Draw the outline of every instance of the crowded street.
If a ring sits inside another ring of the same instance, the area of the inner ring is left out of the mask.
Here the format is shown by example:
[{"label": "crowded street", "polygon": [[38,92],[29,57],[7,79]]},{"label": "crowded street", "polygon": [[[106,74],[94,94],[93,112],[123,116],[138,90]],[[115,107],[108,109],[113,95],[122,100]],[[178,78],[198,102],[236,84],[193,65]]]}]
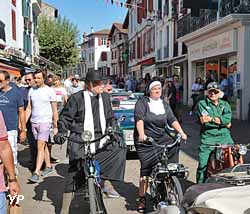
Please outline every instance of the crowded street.
[{"label": "crowded street", "polygon": [[[54,146],[53,155],[59,159],[61,163],[55,164],[56,172],[45,179],[42,183],[30,185],[27,181],[27,179],[30,175],[28,168],[29,163],[28,154],[29,156],[28,146],[19,145],[20,153],[20,164],[18,168],[20,172],[20,183],[22,188],[21,192],[26,198],[20,203],[24,209],[24,213],[30,214],[34,213],[34,209],[38,211],[40,214],[55,213],[60,213],[62,205],[62,195],[65,182],[64,175],[67,169],[68,160],[65,155],[66,145],[62,146]],[[118,191],[121,195],[121,198],[117,199],[109,198],[105,198],[105,204],[107,207],[109,214],[115,214],[119,213],[124,214],[133,214],[137,213],[136,208],[137,203],[136,201],[138,188],[139,168],[139,160],[132,154],[127,157],[126,165],[125,182],[116,185]],[[199,142],[199,126],[195,117],[191,117],[188,115],[188,111],[184,111],[183,116],[183,126],[189,136],[187,144],[181,146],[181,151],[180,162],[189,168],[190,174],[187,180],[189,180],[182,184],[186,187],[195,183],[195,175],[198,162],[197,163],[197,158]],[[250,123],[235,120],[233,123],[232,131],[235,142],[245,144],[249,143],[248,131],[250,127]],[[82,213],[89,209],[81,205],[82,201],[80,200],[73,205],[83,210]],[[149,207],[146,213],[154,213]],[[246,162],[250,162],[250,155],[247,156]]]},{"label": "crowded street", "polygon": [[76,0],[72,1],[52,0],[2,0],[0,6],[0,214],[196,214],[250,214],[250,45],[250,0]]}]

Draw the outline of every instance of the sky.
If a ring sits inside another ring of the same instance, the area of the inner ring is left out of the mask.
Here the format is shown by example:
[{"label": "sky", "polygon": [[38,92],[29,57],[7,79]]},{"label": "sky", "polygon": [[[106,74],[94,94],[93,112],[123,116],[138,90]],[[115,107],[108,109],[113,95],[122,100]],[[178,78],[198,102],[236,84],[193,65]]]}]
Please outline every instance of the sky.
[{"label": "sky", "polygon": [[[57,8],[60,15],[64,17],[64,16],[77,26],[81,36],[85,31],[88,35],[91,31],[92,26],[95,32],[102,29],[107,29],[111,28],[113,22],[119,22],[123,23],[127,12],[127,8],[116,5],[115,0],[113,6],[110,0],[103,0],[42,0],[45,2]],[[118,0],[121,2],[127,2],[124,0]]]}]

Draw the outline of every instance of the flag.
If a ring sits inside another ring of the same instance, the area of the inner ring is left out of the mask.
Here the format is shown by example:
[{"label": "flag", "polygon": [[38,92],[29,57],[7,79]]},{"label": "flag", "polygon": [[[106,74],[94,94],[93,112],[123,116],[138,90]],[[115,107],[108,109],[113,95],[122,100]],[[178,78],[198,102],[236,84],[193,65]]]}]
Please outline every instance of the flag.
[{"label": "flag", "polygon": [[123,7],[123,3],[122,2],[120,3],[121,7]]},{"label": "flag", "polygon": [[116,5],[119,6],[119,0],[116,0]]},{"label": "flag", "polygon": [[114,2],[113,0],[112,0],[111,1],[112,6]]}]

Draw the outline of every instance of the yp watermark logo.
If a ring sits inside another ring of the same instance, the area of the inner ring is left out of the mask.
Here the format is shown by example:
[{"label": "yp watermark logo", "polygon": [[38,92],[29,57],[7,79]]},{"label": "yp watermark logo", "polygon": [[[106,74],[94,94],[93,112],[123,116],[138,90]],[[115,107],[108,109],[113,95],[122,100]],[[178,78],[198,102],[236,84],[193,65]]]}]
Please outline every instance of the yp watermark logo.
[{"label": "yp watermark logo", "polygon": [[18,205],[20,201],[24,200],[24,196],[22,195],[17,195],[11,196],[10,194],[6,197],[8,197],[10,201],[10,205],[15,206],[13,205]]}]

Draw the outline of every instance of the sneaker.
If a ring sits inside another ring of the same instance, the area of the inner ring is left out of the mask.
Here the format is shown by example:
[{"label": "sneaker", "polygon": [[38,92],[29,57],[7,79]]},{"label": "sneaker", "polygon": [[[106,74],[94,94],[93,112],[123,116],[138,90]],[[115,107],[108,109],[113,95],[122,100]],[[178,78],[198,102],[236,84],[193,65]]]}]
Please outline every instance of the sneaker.
[{"label": "sneaker", "polygon": [[59,163],[59,159],[58,159],[51,157],[50,160],[51,163],[56,164],[54,163]]},{"label": "sneaker", "polygon": [[40,177],[37,173],[33,173],[30,179],[28,180],[34,183],[38,183],[40,181]]},{"label": "sneaker", "polygon": [[49,175],[50,174],[54,172],[54,171],[53,167],[47,167],[42,171],[41,176],[43,176],[44,177]]},{"label": "sneaker", "polygon": [[119,198],[120,196],[114,189],[104,188],[103,189],[103,193],[105,194],[110,198]]}]

